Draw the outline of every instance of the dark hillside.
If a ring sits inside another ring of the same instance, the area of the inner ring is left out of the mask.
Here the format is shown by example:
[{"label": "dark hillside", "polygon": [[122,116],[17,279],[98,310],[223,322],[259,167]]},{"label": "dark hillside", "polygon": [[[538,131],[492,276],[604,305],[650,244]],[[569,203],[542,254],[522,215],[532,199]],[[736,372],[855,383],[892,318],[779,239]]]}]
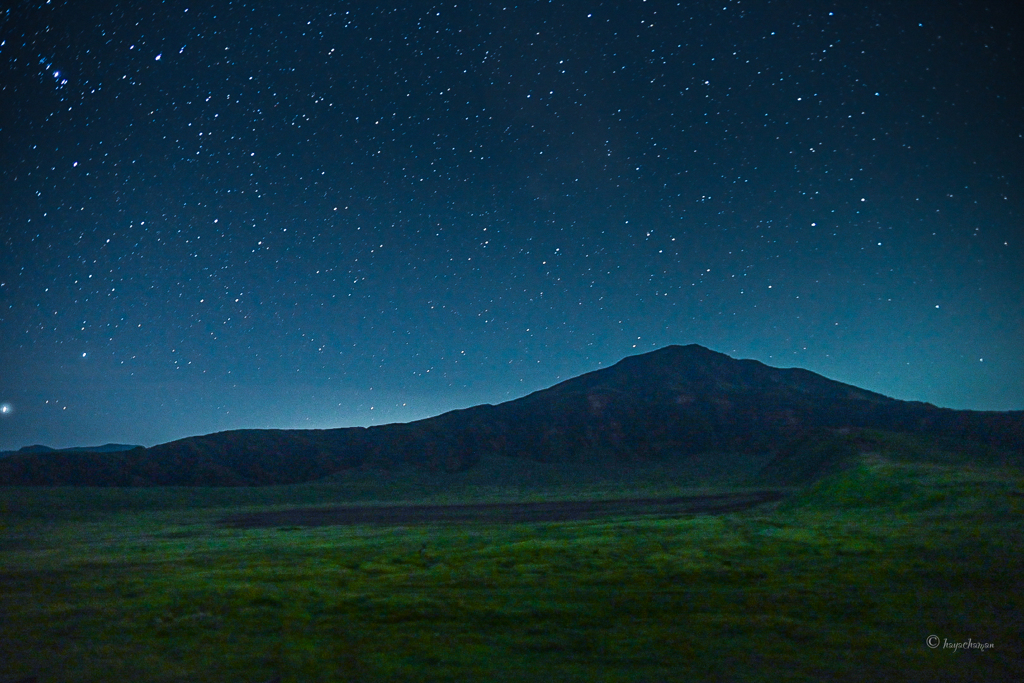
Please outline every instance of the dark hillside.
[{"label": "dark hillside", "polygon": [[695,345],[670,347],[625,359],[611,367],[592,372],[507,403],[474,407],[407,424],[328,430],[240,430],[188,438],[149,448],[116,453],[19,453],[0,461],[0,483],[90,485],[260,485],[304,482],[352,469],[390,469],[402,464],[450,473],[472,468],[485,456],[501,456],[546,463],[576,463],[583,469],[590,463],[660,461],[717,453],[775,453],[765,472],[780,483],[805,481],[827,471],[845,458],[850,445],[835,436],[862,428],[942,436],[1015,452],[1024,451],[1024,412],[983,412],[942,409],[929,404],[896,400],[799,369],[777,369],[752,360],[739,360]]}]

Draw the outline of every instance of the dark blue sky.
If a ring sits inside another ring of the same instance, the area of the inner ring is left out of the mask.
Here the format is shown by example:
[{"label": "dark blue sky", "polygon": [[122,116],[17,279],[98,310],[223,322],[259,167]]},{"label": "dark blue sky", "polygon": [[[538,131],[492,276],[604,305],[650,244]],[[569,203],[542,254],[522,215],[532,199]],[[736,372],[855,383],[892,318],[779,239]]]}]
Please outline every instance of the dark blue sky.
[{"label": "dark blue sky", "polygon": [[41,442],[55,447],[116,441],[149,445],[189,435],[241,427],[334,427],[410,420],[482,402],[500,402],[663,345],[693,343],[778,366],[798,366],[892,396],[959,408],[1024,409],[1024,87],[1019,3],[951,2],[397,2],[386,6],[359,2],[53,2],[18,3],[0,15],[0,398],[0,450]]}]

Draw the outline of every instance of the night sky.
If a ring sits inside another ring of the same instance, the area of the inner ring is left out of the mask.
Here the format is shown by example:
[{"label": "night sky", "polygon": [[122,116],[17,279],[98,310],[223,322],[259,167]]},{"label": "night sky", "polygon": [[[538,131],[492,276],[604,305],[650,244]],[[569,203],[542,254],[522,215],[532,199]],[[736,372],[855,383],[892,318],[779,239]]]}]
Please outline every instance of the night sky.
[{"label": "night sky", "polygon": [[1018,2],[401,2],[53,2],[14,2],[0,22],[0,450],[38,443],[59,447],[115,442],[147,445],[234,427],[326,428],[412,420],[484,402],[499,403],[666,344],[693,344],[782,367],[797,366],[895,397],[971,409],[1024,409],[1024,24]]}]

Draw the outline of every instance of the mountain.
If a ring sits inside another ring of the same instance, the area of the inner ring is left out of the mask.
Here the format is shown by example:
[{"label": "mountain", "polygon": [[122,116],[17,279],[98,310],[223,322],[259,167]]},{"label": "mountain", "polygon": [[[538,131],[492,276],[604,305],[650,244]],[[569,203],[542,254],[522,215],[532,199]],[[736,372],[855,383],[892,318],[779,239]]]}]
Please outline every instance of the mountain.
[{"label": "mountain", "polygon": [[783,482],[813,478],[830,469],[852,445],[835,437],[859,428],[930,435],[970,442],[1019,454],[1024,451],[1024,412],[985,412],[942,409],[926,403],[902,401],[828,379],[806,370],[774,368],[752,360],[738,360],[696,345],[667,347],[637,356],[506,403],[473,407],[410,423],[328,430],[237,430],[187,438],[149,448],[109,453],[59,452],[17,455],[0,460],[0,484],[129,486],[142,485],[259,485],[307,482],[345,471],[413,466],[433,471],[465,471],[494,456],[546,463],[572,463],[583,469],[597,463],[665,462],[698,457],[712,458],[717,453],[758,453],[771,455],[764,476]]},{"label": "mountain", "polygon": [[114,452],[131,450],[139,446],[134,445],[109,443],[100,446],[82,447],[74,447],[58,449],[43,445],[34,445],[22,447],[16,451],[0,451],[0,457],[21,454],[68,452]]}]

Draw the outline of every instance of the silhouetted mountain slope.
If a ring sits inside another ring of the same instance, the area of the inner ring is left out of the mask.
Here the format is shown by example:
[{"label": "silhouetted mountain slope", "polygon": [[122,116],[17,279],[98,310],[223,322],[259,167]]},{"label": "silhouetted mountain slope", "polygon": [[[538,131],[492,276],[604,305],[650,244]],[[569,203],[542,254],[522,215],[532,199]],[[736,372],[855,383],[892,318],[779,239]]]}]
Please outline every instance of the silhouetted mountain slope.
[{"label": "silhouetted mountain slope", "polygon": [[117,453],[54,453],[12,456],[0,462],[0,482],[11,484],[167,485],[259,485],[308,481],[353,468],[391,468],[405,463],[434,470],[457,471],[472,468],[482,457],[501,456],[546,462],[575,462],[585,468],[588,462],[664,460],[718,452],[777,452],[776,462],[767,468],[781,479],[805,480],[829,468],[828,434],[841,430],[864,428],[948,436],[1017,451],[1024,451],[1024,412],[982,412],[941,409],[926,403],[900,401],[798,369],[777,369],[752,360],[737,360],[695,345],[670,347],[625,359],[611,367],[586,374],[505,404],[478,406],[411,423],[330,430],[239,430],[188,438],[149,448]]}]

